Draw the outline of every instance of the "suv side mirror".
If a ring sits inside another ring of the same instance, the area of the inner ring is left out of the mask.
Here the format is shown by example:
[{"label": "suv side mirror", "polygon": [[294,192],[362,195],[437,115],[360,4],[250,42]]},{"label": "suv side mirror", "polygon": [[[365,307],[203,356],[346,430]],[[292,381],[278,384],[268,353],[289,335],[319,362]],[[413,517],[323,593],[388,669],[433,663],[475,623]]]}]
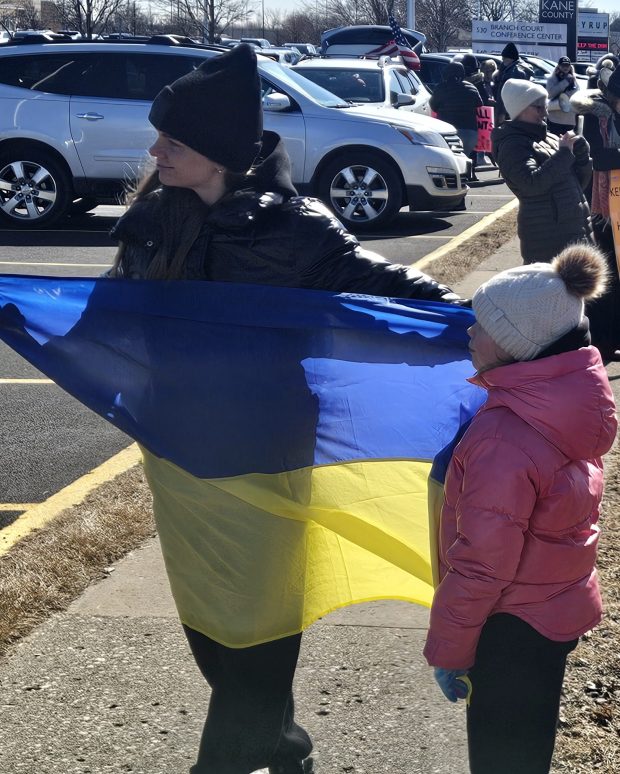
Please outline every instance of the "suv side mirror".
[{"label": "suv side mirror", "polygon": [[395,102],[393,107],[397,108],[405,106],[409,106],[415,104],[416,100],[415,96],[409,94],[401,93],[397,93]]},{"label": "suv side mirror", "polygon": [[281,93],[273,93],[263,97],[262,103],[264,111],[279,112],[291,109],[291,103],[289,97]]}]

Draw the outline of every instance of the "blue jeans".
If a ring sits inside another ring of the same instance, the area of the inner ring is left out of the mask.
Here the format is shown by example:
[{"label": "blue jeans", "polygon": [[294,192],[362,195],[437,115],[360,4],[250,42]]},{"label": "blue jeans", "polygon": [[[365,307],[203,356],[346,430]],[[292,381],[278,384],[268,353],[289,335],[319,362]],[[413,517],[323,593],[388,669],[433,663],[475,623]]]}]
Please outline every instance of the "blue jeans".
[{"label": "blue jeans", "polygon": [[478,133],[476,129],[467,129],[457,128],[457,132],[463,143],[465,155],[469,157],[473,151],[477,143]]}]

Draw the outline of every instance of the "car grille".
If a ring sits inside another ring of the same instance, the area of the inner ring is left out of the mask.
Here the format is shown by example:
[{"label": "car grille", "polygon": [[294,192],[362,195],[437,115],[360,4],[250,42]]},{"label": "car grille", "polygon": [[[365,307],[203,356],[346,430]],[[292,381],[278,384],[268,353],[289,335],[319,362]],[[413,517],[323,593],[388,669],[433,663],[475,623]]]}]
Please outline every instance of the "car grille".
[{"label": "car grille", "polygon": [[460,138],[457,134],[447,134],[443,136],[451,150],[455,153],[464,153],[464,150],[462,142]]},{"label": "car grille", "polygon": [[456,174],[448,175],[445,174],[440,177],[438,176],[432,178],[434,184],[437,188],[448,189],[453,189],[455,190],[459,188],[459,182]]}]

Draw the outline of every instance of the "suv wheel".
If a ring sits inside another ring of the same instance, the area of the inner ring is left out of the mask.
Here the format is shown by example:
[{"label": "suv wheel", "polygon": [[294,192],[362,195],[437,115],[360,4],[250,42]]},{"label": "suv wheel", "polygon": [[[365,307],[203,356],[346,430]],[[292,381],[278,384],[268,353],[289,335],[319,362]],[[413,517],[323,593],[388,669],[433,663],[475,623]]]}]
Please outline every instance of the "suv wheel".
[{"label": "suv wheel", "polygon": [[16,146],[11,149],[0,153],[0,216],[4,224],[19,228],[37,228],[51,225],[63,217],[68,211],[72,198],[72,188],[70,178],[60,163],[44,151],[26,146]]},{"label": "suv wheel", "polygon": [[318,192],[321,199],[327,203],[346,227],[352,229],[374,228],[385,225],[396,216],[402,205],[402,189],[399,176],[391,165],[378,156],[362,151],[357,153],[350,151],[342,154],[329,163],[320,176]]}]

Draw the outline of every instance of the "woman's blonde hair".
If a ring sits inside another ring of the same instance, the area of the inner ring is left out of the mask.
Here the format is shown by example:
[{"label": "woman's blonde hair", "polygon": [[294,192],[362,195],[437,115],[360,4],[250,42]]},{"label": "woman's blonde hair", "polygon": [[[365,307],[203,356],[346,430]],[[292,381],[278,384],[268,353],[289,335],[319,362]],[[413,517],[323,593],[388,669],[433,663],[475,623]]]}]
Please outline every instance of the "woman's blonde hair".
[{"label": "woman's blonde hair", "polygon": [[[153,170],[143,178],[136,188],[128,192],[126,198],[129,209],[146,198],[156,190],[161,188],[158,214],[161,228],[162,240],[146,271],[146,279],[181,279],[184,275],[185,265],[189,251],[199,235],[208,211],[207,206],[193,190],[162,185],[157,170]],[[226,190],[241,188],[248,183],[248,178],[251,173],[234,173],[224,170]],[[127,245],[121,242],[117,251],[111,272],[112,276],[123,277],[122,265]]]},{"label": "woman's blonde hair", "polygon": [[497,66],[494,60],[490,59],[486,59],[481,65],[481,69],[483,73],[493,73],[497,70]]}]

